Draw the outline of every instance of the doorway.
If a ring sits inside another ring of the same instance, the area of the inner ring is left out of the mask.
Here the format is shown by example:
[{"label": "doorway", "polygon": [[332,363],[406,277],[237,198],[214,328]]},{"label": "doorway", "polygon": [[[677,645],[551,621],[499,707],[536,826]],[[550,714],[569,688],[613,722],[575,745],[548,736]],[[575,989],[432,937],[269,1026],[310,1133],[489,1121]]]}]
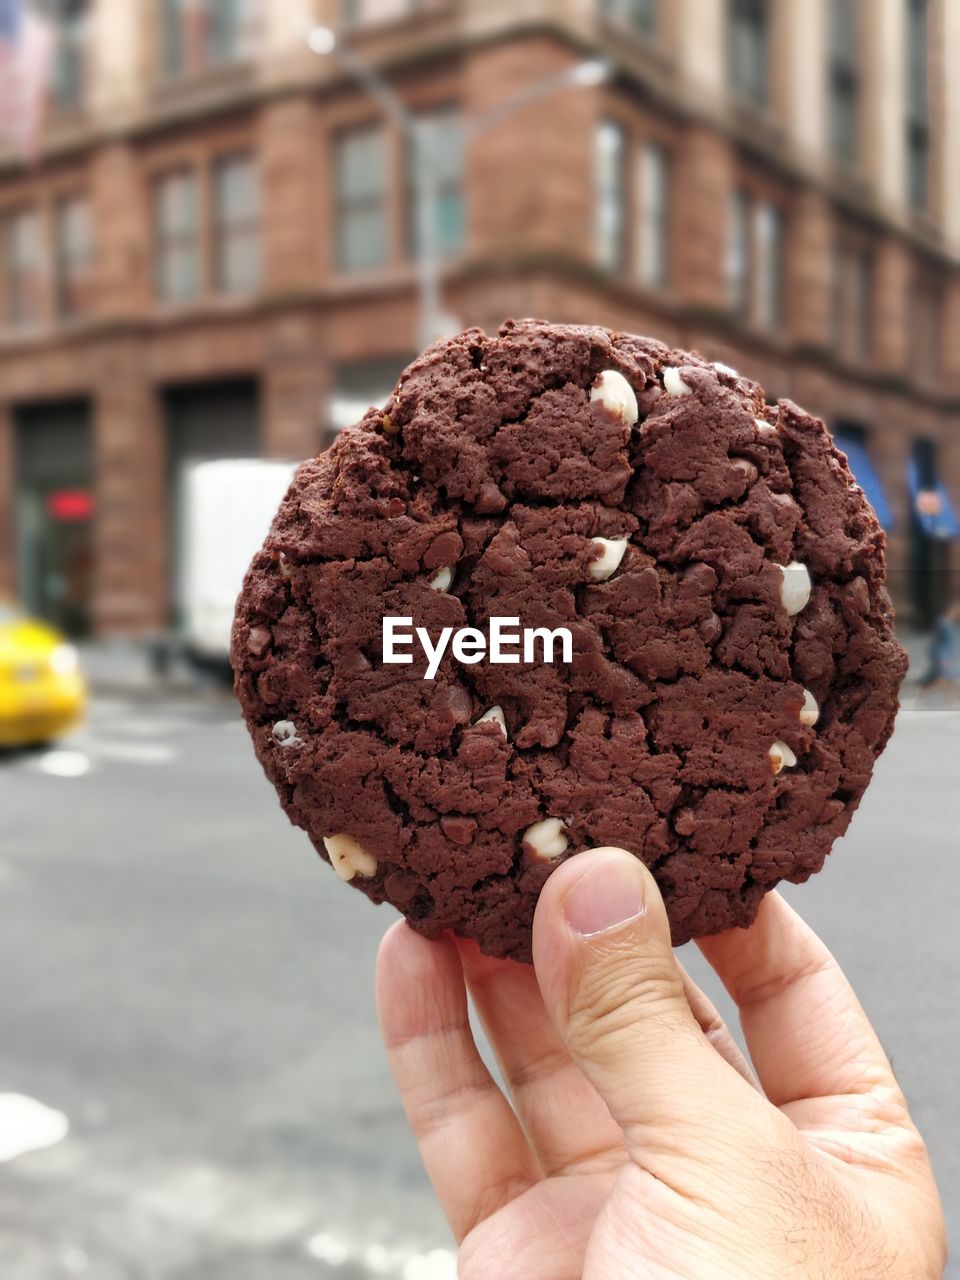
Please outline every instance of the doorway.
[{"label": "doorway", "polygon": [[75,638],[90,632],[95,558],[94,539],[95,506],[90,405],[85,401],[20,406],[14,413],[14,438],[17,499],[15,525],[18,592],[25,610]]},{"label": "doorway", "polygon": [[225,459],[261,457],[261,441],[259,387],[253,378],[169,387],[163,397],[168,463],[170,578],[173,626],[180,625],[185,499],[188,473],[196,463]]}]

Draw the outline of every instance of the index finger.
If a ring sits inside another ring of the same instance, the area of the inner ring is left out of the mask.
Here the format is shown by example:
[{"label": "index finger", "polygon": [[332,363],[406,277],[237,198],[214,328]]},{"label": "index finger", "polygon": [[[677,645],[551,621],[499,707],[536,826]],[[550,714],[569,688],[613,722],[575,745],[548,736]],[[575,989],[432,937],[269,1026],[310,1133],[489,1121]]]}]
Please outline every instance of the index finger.
[{"label": "index finger", "polygon": [[539,1170],[516,1117],[482,1061],[470,1028],[463,974],[455,946],[448,938],[428,943],[401,921],[392,926],[380,944],[377,973],[377,1001],[382,1033],[394,1077],[428,1173],[458,1242],[462,1240],[475,1226],[539,1180]]},{"label": "index finger", "polygon": [[773,891],[765,896],[754,924],[745,930],[735,929],[701,940],[697,943],[738,1007],[745,1040],[762,1087],[771,1102],[780,1107],[804,1099],[868,1093],[897,1085],[887,1056],[853,990],[828,948],[779,895]]}]

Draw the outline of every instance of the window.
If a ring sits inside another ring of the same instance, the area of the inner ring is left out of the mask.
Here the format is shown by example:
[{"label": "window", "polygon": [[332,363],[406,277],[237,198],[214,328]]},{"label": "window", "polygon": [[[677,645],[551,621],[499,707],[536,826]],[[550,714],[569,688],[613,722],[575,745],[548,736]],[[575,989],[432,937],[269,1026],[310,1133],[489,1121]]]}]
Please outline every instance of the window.
[{"label": "window", "polygon": [[860,249],[854,252],[852,260],[851,313],[852,350],[855,358],[860,361],[868,361],[872,353],[873,269],[872,253],[865,249]]},{"label": "window", "polygon": [[602,0],[602,10],[609,19],[638,32],[645,37],[649,38],[656,35],[658,23],[658,0]]},{"label": "window", "polygon": [[595,143],[595,229],[598,260],[603,267],[613,270],[623,267],[626,253],[625,238],[626,217],[625,212],[625,136],[621,125],[606,120],[599,125]]},{"label": "window", "polygon": [[749,199],[743,190],[737,189],[732,192],[728,212],[728,230],[726,264],[726,271],[731,309],[741,316],[746,315],[748,308],[750,265]]},{"label": "window", "polygon": [[329,404],[329,422],[334,432],[358,422],[371,406],[382,407],[386,405],[400,374],[413,358],[413,354],[400,354],[352,361],[337,366],[334,381],[334,391]]},{"label": "window", "polygon": [[766,106],[768,93],[768,0],[729,0],[728,56],[730,84],[737,95],[753,105]]},{"label": "window", "polygon": [[254,13],[258,0],[162,0],[163,40],[163,66],[168,77],[195,73],[229,64],[250,55],[255,32]]},{"label": "window", "polygon": [[835,244],[833,259],[833,305],[832,312],[834,348],[845,358],[858,362],[868,362],[872,353],[873,256],[869,248],[842,235]]},{"label": "window", "polygon": [[940,371],[940,350],[942,339],[943,297],[941,281],[934,267],[917,267],[912,285],[909,303],[910,371],[914,379],[929,381],[936,378]]},{"label": "window", "polygon": [[666,151],[660,144],[650,142],[641,147],[638,170],[638,200],[639,218],[638,267],[641,280],[649,286],[662,288],[668,284],[670,271],[670,162]]},{"label": "window", "polygon": [[410,253],[415,257],[419,255],[420,238],[419,211],[417,197],[417,168],[420,155],[432,165],[435,188],[434,232],[439,253],[444,256],[454,256],[464,247],[465,215],[463,193],[463,153],[464,142],[461,116],[456,108],[446,108],[417,118],[413,145],[408,156],[408,220]]},{"label": "window", "polygon": [[214,168],[214,234],[216,261],[216,284],[220,292],[230,294],[247,294],[255,291],[260,284],[261,262],[260,190],[258,171],[253,158],[248,155],[232,155],[220,159]]},{"label": "window", "polygon": [[387,149],[385,131],[378,125],[342,133],[334,143],[334,175],[337,264],[344,271],[362,270],[384,265],[388,256],[387,189]]},{"label": "window", "polygon": [[754,199],[745,189],[736,189],[731,196],[728,218],[727,275],[731,309],[749,323],[767,330],[776,330],[783,321],[784,232],[782,213],[778,206],[765,199]]},{"label": "window", "polygon": [[832,0],[829,7],[830,19],[830,56],[829,79],[831,139],[834,153],[838,159],[847,164],[853,164],[857,158],[859,147],[859,0]]},{"label": "window", "polygon": [[919,212],[926,212],[929,204],[929,161],[930,139],[928,91],[928,0],[907,0],[907,178],[908,196],[911,206]]},{"label": "window", "polygon": [[57,303],[60,317],[73,318],[90,313],[93,282],[93,253],[92,230],[89,202],[85,196],[73,195],[60,200],[56,207],[55,223],[56,233]]},{"label": "window", "polygon": [[768,201],[762,201],[755,207],[756,269],[754,301],[754,317],[760,327],[771,330],[778,328],[782,322],[783,264],[783,235],[782,216],[779,209]]},{"label": "window", "polygon": [[190,170],[177,170],[163,175],[156,181],[154,192],[155,281],[157,296],[166,301],[185,301],[197,295],[200,287],[197,185],[195,174]]},{"label": "window", "polygon": [[42,260],[40,216],[35,210],[18,210],[7,216],[4,226],[5,287],[8,321],[15,327],[26,327],[39,321],[41,316]]},{"label": "window", "polygon": [[79,107],[83,102],[87,80],[87,56],[90,0],[34,0],[33,7],[50,21],[54,28],[55,40],[49,77],[49,91],[53,106],[64,111]]},{"label": "window", "polygon": [[422,7],[427,7],[425,0],[342,0],[342,19],[345,25],[351,26],[364,25],[401,18],[415,12]]}]

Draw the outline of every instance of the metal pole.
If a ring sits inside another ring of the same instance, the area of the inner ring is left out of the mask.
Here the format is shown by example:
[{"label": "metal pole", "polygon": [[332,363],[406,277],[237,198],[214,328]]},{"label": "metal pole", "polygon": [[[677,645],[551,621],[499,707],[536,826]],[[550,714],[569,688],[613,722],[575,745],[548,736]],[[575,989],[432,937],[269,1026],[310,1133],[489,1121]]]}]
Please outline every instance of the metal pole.
[{"label": "metal pole", "polygon": [[[376,68],[338,41],[329,28],[312,28],[323,39],[311,44],[319,53],[332,54],[383,109],[400,131],[408,150],[412,152],[415,213],[417,237],[418,335],[421,349],[443,336],[445,313],[442,305],[440,237],[437,216],[438,195],[437,134],[434,122],[415,118]],[[481,116],[464,124],[464,148],[476,136],[495,126],[516,112],[564,88],[599,84],[609,73],[609,66],[601,60],[594,59],[545,77],[514,95]]]},{"label": "metal pole", "polygon": [[421,349],[439,339],[443,327],[440,276],[440,252],[438,218],[437,145],[436,127],[432,120],[414,120],[408,143],[413,149],[413,162],[416,210],[419,307],[418,333]]},{"label": "metal pole", "polygon": [[612,67],[605,59],[598,58],[584,61],[550,74],[525,87],[480,115],[468,120],[465,127],[467,141],[487,132],[522,110],[536,104],[562,90],[574,87],[595,87],[611,77]]}]

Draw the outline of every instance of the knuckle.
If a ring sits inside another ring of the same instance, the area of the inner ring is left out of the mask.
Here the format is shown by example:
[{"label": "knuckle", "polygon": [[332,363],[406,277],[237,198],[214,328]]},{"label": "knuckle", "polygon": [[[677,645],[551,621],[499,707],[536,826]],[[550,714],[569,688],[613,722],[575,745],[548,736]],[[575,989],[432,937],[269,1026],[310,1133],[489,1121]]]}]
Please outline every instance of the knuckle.
[{"label": "knuckle", "polygon": [[527,1237],[517,1228],[524,1220],[522,1216],[516,1223],[509,1215],[496,1214],[481,1221],[468,1232],[460,1245],[457,1260],[457,1280],[490,1280],[494,1276],[502,1280],[520,1280],[519,1260]]},{"label": "knuckle", "polygon": [[479,1193],[472,1207],[469,1225],[469,1234],[488,1239],[487,1248],[498,1248],[506,1253],[509,1247],[506,1241],[509,1234],[507,1227],[508,1218],[500,1212],[506,1206],[513,1205],[529,1189],[530,1181],[511,1173],[490,1180]]},{"label": "knuckle", "polygon": [[478,1239],[479,1231],[474,1231],[465,1238],[459,1249],[457,1259],[457,1274],[458,1280],[483,1280],[488,1273],[488,1260]]},{"label": "knuckle", "polygon": [[571,999],[568,1014],[569,1035],[583,1052],[626,1035],[636,1023],[655,1020],[672,1028],[690,1030],[693,1022],[686,1007],[678,972],[670,957],[619,954],[614,950],[600,962],[589,966],[581,976]]}]

